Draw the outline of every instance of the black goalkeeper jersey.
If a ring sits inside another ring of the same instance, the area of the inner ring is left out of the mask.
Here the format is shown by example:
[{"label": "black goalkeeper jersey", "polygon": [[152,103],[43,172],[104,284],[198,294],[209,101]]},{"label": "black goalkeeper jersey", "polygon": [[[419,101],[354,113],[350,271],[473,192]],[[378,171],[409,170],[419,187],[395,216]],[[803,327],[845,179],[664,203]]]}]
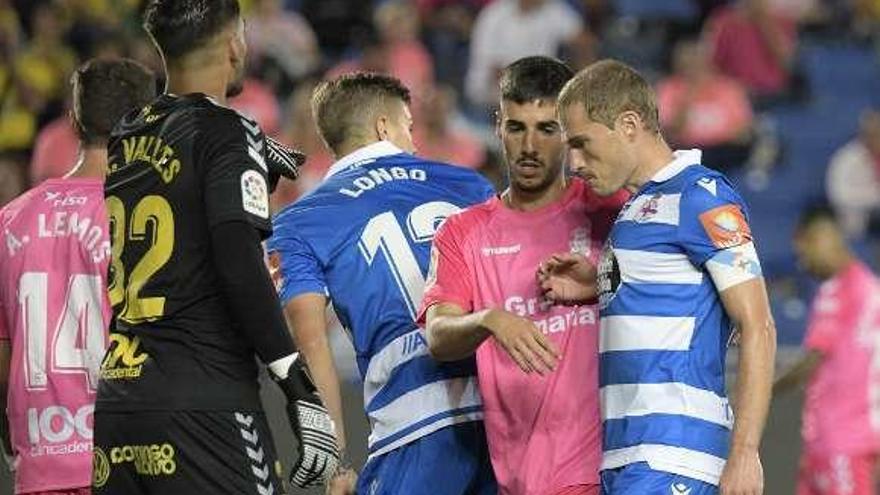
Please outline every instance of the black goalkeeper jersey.
[{"label": "black goalkeeper jersey", "polygon": [[103,363],[97,401],[99,410],[259,410],[257,370],[253,348],[242,337],[227,308],[215,269],[211,247],[211,227],[227,221],[248,221],[266,237],[271,233],[264,136],[256,123],[200,94],[182,96],[162,95],[140,111],[126,116],[116,127],[109,142],[109,170],[105,190],[112,243],[112,259],[108,284],[113,313],[109,348]]}]

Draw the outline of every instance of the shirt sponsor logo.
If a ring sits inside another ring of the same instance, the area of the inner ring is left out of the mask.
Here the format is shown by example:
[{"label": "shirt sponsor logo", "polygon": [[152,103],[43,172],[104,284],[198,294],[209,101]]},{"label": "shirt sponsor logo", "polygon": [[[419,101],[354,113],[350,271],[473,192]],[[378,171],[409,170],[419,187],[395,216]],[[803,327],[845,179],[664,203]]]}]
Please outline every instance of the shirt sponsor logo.
[{"label": "shirt sponsor logo", "polygon": [[93,432],[89,423],[94,411],[94,405],[90,404],[81,407],[74,412],[62,405],[53,405],[40,410],[33,408],[27,409],[28,431],[28,438],[31,445],[30,453],[31,457],[66,455],[91,452],[92,448],[91,443]]},{"label": "shirt sponsor logo", "polygon": [[504,305],[505,310],[518,316],[529,318],[542,333],[549,334],[564,332],[576,326],[594,325],[597,321],[594,309],[588,306],[578,307],[570,307],[566,313],[551,315],[544,318],[538,318],[542,313],[546,313],[552,307],[552,303],[544,299],[534,298],[526,298],[519,296],[511,296],[506,299]]},{"label": "shirt sponsor logo", "polygon": [[521,245],[519,244],[509,246],[489,247],[482,247],[482,254],[487,257],[492,256],[507,255],[516,254],[521,251]]},{"label": "shirt sponsor logo", "polygon": [[112,465],[127,463],[132,463],[138,475],[145,476],[172,476],[176,471],[175,449],[170,443],[162,444],[138,445],[124,445],[111,448],[109,458]]},{"label": "shirt sponsor logo", "polygon": [[716,248],[724,249],[741,245],[751,241],[752,237],[750,229],[739,206],[732,204],[726,204],[702,213],[699,217],[701,223],[709,238]]},{"label": "shirt sponsor logo", "polygon": [[261,218],[267,219],[269,215],[268,188],[264,177],[258,172],[254,170],[246,170],[241,177],[241,188],[243,207],[245,211]]},{"label": "shirt sponsor logo", "polygon": [[600,310],[605,309],[613,299],[617,292],[621,283],[621,275],[618,262],[610,245],[606,245],[603,251],[598,268],[598,284],[599,306]]},{"label": "shirt sponsor logo", "polygon": [[105,380],[136,379],[140,377],[143,369],[143,364],[149,356],[146,352],[139,351],[140,341],[139,335],[130,340],[126,335],[116,333],[110,333],[110,344],[101,367],[101,378]]}]

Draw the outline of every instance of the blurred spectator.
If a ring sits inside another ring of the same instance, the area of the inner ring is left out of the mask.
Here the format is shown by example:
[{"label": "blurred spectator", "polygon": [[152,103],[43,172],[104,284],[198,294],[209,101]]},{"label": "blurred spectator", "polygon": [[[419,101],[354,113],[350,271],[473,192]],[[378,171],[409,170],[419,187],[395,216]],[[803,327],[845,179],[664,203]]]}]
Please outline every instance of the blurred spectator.
[{"label": "blurred spectator", "polygon": [[423,34],[427,47],[436,61],[443,61],[435,66],[435,78],[437,82],[450,85],[459,93],[464,93],[464,80],[468,65],[471,34],[477,13],[489,0],[416,0],[424,27]]},{"label": "blurred spectator", "polygon": [[371,30],[372,2],[361,0],[301,0],[300,11],[312,27],[317,36],[319,45],[330,63],[334,63],[339,59],[353,46]]},{"label": "blurred spectator", "polygon": [[57,118],[41,129],[36,139],[29,169],[30,183],[36,185],[48,178],[63,177],[70,169],[70,164],[76,162],[79,149],[79,140],[67,114]]},{"label": "blurred spectator", "polygon": [[242,92],[234,98],[230,98],[229,105],[246,116],[255,120],[266,135],[275,137],[280,130],[280,123],[281,119],[278,101],[272,89],[258,79],[250,77],[244,81]]},{"label": "blurred spectator", "polygon": [[717,73],[711,63],[704,45],[698,41],[688,40],[677,43],[673,57],[674,73],[658,83],[658,102],[661,122],[666,137],[679,148],[699,147],[703,150],[704,162],[714,167],[725,168],[742,164],[748,159],[752,141],[753,112],[746,90],[734,80]]},{"label": "blurred spectator", "polygon": [[317,83],[310,81],[301,83],[290,98],[288,104],[289,119],[280,137],[280,141],[304,152],[308,157],[305,166],[301,168],[300,177],[294,182],[282,179],[270,200],[274,212],[316,187],[323,179],[334,159],[318,134],[312,117],[311,104],[312,91]]},{"label": "blurred spectator", "polygon": [[706,34],[711,51],[712,59],[721,72],[740,81],[756,97],[772,97],[784,95],[789,87],[793,59],[797,45],[797,30],[793,21],[771,10],[767,0],[738,0],[735,4],[717,9],[707,21]]},{"label": "blurred spectator", "polygon": [[449,86],[439,86],[424,98],[420,104],[414,138],[417,148],[417,154],[428,159],[440,161],[475,169],[482,167],[486,158],[486,151],[481,141],[473,135],[463,130],[454,127],[452,121],[456,106],[456,97],[454,91]]},{"label": "blurred spectator", "polygon": [[851,141],[835,152],[831,159],[827,173],[827,195],[841,221],[843,229],[851,237],[862,237],[870,226],[880,226],[880,110],[867,110],[861,115],[859,136]]},{"label": "blurred spectator", "polygon": [[410,2],[403,0],[386,0],[376,11],[374,15],[374,24],[381,40],[385,47],[391,74],[400,79],[413,93],[417,97],[425,94],[433,84],[434,78],[434,65],[430,54],[419,39],[420,27],[418,12]]},{"label": "blurred spectator", "polygon": [[345,73],[361,71],[370,71],[390,74],[401,80],[410,90],[413,96],[417,100],[424,96],[433,86],[433,62],[429,53],[418,38],[419,32],[419,24],[417,12],[410,4],[400,0],[388,0],[375,12],[375,30],[362,39],[361,53],[358,57],[341,62],[329,70],[325,77],[333,78]]},{"label": "blurred spectator", "polygon": [[572,61],[576,68],[582,66],[592,58],[592,40],[578,12],[563,0],[497,0],[480,11],[473,31],[468,72],[466,78],[466,92],[471,104],[483,107],[492,106],[498,99],[497,77],[501,68],[524,56],[533,55],[559,56],[566,49],[577,59]]},{"label": "blurred spectator", "polygon": [[25,175],[22,166],[12,157],[0,155],[0,208],[22,193],[26,187]]},{"label": "blurred spectator", "polygon": [[880,35],[880,0],[851,0],[853,3],[853,29],[859,36]]},{"label": "blurred spectator", "polygon": [[286,93],[300,80],[316,69],[320,62],[320,54],[316,35],[304,17],[295,12],[283,10],[283,0],[257,0],[252,13],[247,22],[247,38],[250,62],[270,85],[280,93]]},{"label": "blurred spectator", "polygon": [[42,100],[47,102],[61,97],[65,84],[77,61],[76,55],[65,42],[66,27],[63,23],[60,9],[50,3],[44,3],[36,7],[32,21],[32,38],[15,60],[15,71],[37,95]]}]

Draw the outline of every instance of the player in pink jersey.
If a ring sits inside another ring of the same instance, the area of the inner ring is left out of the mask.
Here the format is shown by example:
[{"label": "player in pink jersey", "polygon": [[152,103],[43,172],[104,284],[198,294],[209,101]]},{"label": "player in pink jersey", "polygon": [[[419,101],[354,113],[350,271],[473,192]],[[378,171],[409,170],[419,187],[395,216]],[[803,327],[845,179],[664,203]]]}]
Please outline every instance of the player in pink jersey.
[{"label": "player in pink jersey", "polygon": [[774,388],[778,392],[808,380],[802,427],[803,451],[797,491],[797,495],[870,495],[876,492],[875,470],[880,452],[880,282],[869,269],[852,254],[830,209],[820,207],[806,211],[796,232],[794,245],[802,266],[809,272],[823,281],[814,300],[804,345],[808,351],[805,356],[778,380]]},{"label": "player in pink jersey", "polygon": [[92,419],[100,364],[105,352],[110,314],[106,280],[110,255],[109,224],[104,204],[103,179],[107,164],[106,144],[112,127],[124,114],[149,102],[156,92],[152,72],[132,60],[107,60],[85,62],[73,75],[74,108],[73,119],[80,138],[80,158],[73,170],[64,179],[49,179],[9,203],[0,212],[0,331],[0,397],[9,423],[3,439],[4,450],[12,449],[12,467],[15,471],[15,493],[88,494],[92,480]]},{"label": "player in pink jersey", "polygon": [[552,306],[543,299],[534,274],[538,264],[557,250],[577,252],[595,261],[623,198],[600,200],[582,180],[569,181],[563,173],[565,150],[555,110],[556,94],[574,73],[558,60],[545,57],[526,57],[508,66],[501,75],[501,109],[497,124],[507,163],[510,187],[500,195],[449,218],[435,237],[431,271],[419,319],[425,322],[430,353],[437,359],[450,362],[476,353],[479,385],[484,404],[485,424],[492,463],[502,494],[519,495],[598,494],[601,435],[598,402],[598,319],[595,306]]}]

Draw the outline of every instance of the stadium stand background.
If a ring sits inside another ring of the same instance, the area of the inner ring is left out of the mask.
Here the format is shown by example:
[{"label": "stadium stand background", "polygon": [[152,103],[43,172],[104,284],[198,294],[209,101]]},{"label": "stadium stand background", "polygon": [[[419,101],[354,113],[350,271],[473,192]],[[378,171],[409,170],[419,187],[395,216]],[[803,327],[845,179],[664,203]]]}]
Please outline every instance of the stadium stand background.
[{"label": "stadium stand background", "polygon": [[[485,10],[504,0],[241,0],[247,14],[251,53],[247,89],[232,105],[257,119],[268,133],[306,150],[312,156],[299,184],[285,184],[272,200],[278,209],[315,185],[332,161],[311,126],[308,103],[309,89],[323,76],[356,69],[384,70],[395,74],[413,88],[417,143],[424,155],[476,168],[503,188],[498,146],[491,127],[492,108],[469,96],[468,75],[473,35]],[[770,286],[780,345],[779,368],[796,356],[804,331],[806,314],[816,283],[798,270],[789,242],[798,213],[807,205],[826,199],[826,173],[833,154],[857,135],[860,113],[880,104],[880,0],[748,0],[764,3],[798,30],[785,88],[775,92],[750,91],[752,116],[748,129],[746,158],[719,162],[751,207],[752,225]],[[140,0],[0,0],[0,205],[42,179],[63,174],[75,161],[75,140],[66,118],[69,73],[79,62],[93,56],[126,55],[147,63],[161,76],[161,64],[139,27]],[[680,40],[707,38],[715,15],[729,3],[721,0],[518,0],[537,9],[559,2],[581,27],[576,37],[559,41],[547,49],[579,66],[599,57],[612,56],[634,65],[659,83],[672,74],[673,47]],[[768,495],[792,494],[799,449],[800,395],[775,398],[763,445]],[[361,410],[361,392],[350,348],[342,331],[337,328],[332,338],[346,378],[345,398],[352,457],[358,468],[364,462],[367,425]],[[880,218],[875,210],[872,224],[851,237],[858,253],[876,269],[880,261]],[[283,459],[292,459],[293,451],[279,396],[270,384],[264,391]],[[0,472],[0,493],[12,493],[9,475]],[[729,360],[733,371],[737,355],[734,349]],[[875,173],[880,185],[880,162]]]}]

